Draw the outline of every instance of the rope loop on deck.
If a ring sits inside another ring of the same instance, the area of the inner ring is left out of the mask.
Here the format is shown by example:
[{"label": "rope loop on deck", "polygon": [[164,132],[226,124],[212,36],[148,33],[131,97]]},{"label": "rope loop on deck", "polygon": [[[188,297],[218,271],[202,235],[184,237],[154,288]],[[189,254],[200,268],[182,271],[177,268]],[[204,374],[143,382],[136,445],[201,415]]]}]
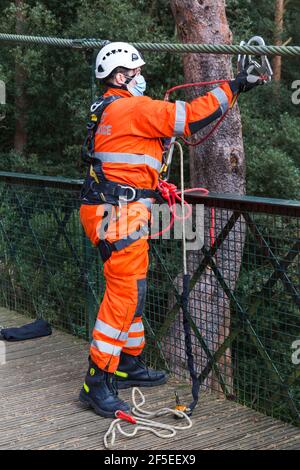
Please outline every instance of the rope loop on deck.
[{"label": "rope loop on deck", "polygon": [[[145,397],[138,387],[133,387],[132,392],[132,400],[133,406],[132,411],[132,415],[128,415],[125,413],[117,414],[120,412],[116,412],[116,416],[122,416],[124,417],[113,420],[104,436],[104,446],[108,449],[114,445],[117,431],[122,435],[129,438],[134,437],[140,431],[148,431],[156,435],[157,437],[166,439],[174,437],[179,430],[185,430],[192,427],[192,422],[189,416],[185,412],[165,407],[154,411],[147,411],[142,408],[145,403]],[[186,424],[179,426],[172,424],[168,424],[155,421],[150,418],[163,417],[168,415],[170,415],[176,418],[180,418],[185,420]],[[121,423],[126,421],[136,426],[134,428],[131,432],[122,428]],[[141,402],[137,402],[138,398],[137,395],[139,396]]]}]

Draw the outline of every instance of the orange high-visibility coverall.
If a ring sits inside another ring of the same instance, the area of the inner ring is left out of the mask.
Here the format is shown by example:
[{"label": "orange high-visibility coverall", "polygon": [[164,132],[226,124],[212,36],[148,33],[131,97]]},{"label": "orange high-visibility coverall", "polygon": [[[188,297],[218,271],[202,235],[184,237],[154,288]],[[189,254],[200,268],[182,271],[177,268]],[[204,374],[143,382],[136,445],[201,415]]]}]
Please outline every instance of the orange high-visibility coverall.
[{"label": "orange high-visibility coverall", "polygon": [[[109,88],[104,96],[116,95],[123,96],[109,105],[105,110],[95,135],[95,158],[101,162],[105,176],[109,180],[139,188],[155,189],[157,185],[163,150],[161,137],[188,136],[211,122],[223,114],[231,103],[234,95],[227,83],[188,103],[179,100],[174,103],[152,99],[145,96],[134,97],[128,91],[117,88]],[[133,355],[138,355],[142,352],[145,342],[142,314],[146,293],[146,281],[148,266],[148,242],[146,237],[140,237],[129,246],[114,252],[104,264],[104,274],[106,281],[106,289],[93,332],[93,339],[90,351],[92,360],[102,369],[112,372],[117,370],[121,351]],[[83,200],[80,211],[81,221],[87,235],[95,246],[101,239],[101,229],[109,243],[123,238],[146,225],[150,216],[151,200],[142,199],[122,206],[121,215],[118,220],[118,209],[108,204],[89,204]]]}]

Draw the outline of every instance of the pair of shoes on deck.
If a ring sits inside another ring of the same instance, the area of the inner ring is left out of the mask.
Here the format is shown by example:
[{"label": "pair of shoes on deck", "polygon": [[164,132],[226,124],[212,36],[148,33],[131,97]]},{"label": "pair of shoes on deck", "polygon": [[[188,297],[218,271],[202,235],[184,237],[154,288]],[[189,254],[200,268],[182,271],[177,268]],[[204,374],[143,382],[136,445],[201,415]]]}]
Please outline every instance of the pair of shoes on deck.
[{"label": "pair of shoes on deck", "polygon": [[[121,356],[118,370],[116,374],[109,373],[97,367],[89,357],[89,367],[84,384],[80,392],[79,398],[80,402],[89,407],[93,408],[97,415],[111,418],[115,417],[115,411],[120,410],[126,412],[130,412],[130,406],[118,397],[118,389],[125,389],[133,386],[144,387],[151,387],[164,384],[167,379],[165,371],[156,371],[147,367],[140,356],[132,356],[121,352]],[[118,375],[120,372],[122,376]]]}]

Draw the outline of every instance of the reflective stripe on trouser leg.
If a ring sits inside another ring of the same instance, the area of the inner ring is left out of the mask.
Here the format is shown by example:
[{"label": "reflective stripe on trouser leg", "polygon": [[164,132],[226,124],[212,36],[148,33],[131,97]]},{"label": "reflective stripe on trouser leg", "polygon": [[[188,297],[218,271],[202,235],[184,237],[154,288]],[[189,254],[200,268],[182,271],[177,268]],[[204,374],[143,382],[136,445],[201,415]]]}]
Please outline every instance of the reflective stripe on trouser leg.
[{"label": "reflective stripe on trouser leg", "polygon": [[136,356],[140,355],[145,345],[144,327],[142,321],[142,317],[135,317],[132,323],[128,332],[128,339],[125,345],[122,350],[124,353]]},{"label": "reflective stripe on trouser leg", "polygon": [[122,350],[127,354],[136,355],[134,356],[140,355],[145,345],[144,328],[142,321],[142,316],[145,304],[146,299],[147,285],[147,279],[139,279],[137,283],[138,294],[137,305],[133,321],[129,329],[128,334],[128,339],[125,345]]},{"label": "reflective stripe on trouser leg", "polygon": [[93,349],[95,355],[100,354],[104,357],[112,358],[113,362],[119,360],[120,353],[124,345],[127,341],[128,337],[128,333],[114,327],[98,318],[96,321],[93,333],[93,340],[91,345],[91,349]]}]

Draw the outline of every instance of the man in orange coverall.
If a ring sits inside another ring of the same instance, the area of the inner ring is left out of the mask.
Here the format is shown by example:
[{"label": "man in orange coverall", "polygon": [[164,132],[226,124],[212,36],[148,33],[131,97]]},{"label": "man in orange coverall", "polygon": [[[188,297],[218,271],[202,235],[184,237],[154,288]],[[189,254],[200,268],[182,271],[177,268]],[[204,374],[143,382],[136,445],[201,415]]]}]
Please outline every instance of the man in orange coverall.
[{"label": "man in orange coverall", "polygon": [[81,222],[87,235],[95,246],[99,248],[104,264],[104,274],[106,281],[106,289],[93,332],[93,339],[90,350],[89,367],[83,387],[80,393],[80,401],[93,408],[96,413],[105,417],[114,417],[116,410],[130,411],[129,405],[118,397],[117,388],[126,388],[132,386],[153,386],[165,383],[166,373],[148,368],[140,358],[145,342],[142,314],[146,293],[146,282],[148,266],[148,250],[147,231],[151,205],[157,197],[157,184],[162,161],[163,145],[162,139],[174,136],[190,136],[223,115],[238,92],[247,91],[259,83],[249,83],[247,72],[242,72],[233,80],[188,103],[181,101],[173,103],[152,99],[143,95],[147,84],[140,70],[145,63],[139,51],[129,44],[117,42],[108,44],[100,50],[96,62],[96,77],[102,80],[107,89],[102,97],[91,106],[92,115],[87,146],[89,150],[89,168],[82,192],[82,203],[80,211]]}]

